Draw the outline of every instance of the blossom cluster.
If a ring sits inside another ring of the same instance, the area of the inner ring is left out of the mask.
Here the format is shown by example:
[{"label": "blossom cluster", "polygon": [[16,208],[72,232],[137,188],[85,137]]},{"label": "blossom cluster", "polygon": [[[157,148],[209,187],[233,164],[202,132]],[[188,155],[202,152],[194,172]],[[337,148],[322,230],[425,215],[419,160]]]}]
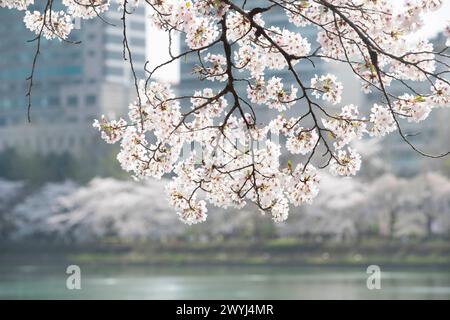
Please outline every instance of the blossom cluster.
[{"label": "blossom cluster", "polygon": [[[111,0],[63,0],[61,1],[65,8],[59,11],[52,10],[54,4],[53,1],[48,1],[44,7],[43,12],[35,10],[31,11],[27,9],[34,4],[34,0],[0,0],[0,7],[4,7],[21,11],[25,10],[24,22],[26,27],[31,31],[48,39],[58,38],[62,40],[66,39],[74,27],[74,18],[91,19],[99,16],[110,8]],[[115,0],[119,7],[123,9],[124,5],[127,4],[131,7],[137,7],[141,0]]]},{"label": "blossom cluster", "polygon": [[9,9],[26,10],[27,7],[33,4],[34,4],[34,0],[0,0],[0,7],[5,7]]},{"label": "blossom cluster", "polygon": [[[396,9],[386,0],[310,0],[272,1],[269,7],[246,7],[231,0],[147,0],[151,23],[171,35],[175,32],[181,34],[189,49],[176,57],[172,55],[167,64],[190,55],[199,59],[192,71],[206,84],[194,91],[191,96],[178,97],[169,85],[155,81],[150,77],[137,85],[139,100],[130,104],[127,119],[109,120],[104,117],[94,123],[106,143],[121,143],[117,158],[124,170],[131,172],[136,179],[161,178],[168,173],[174,175],[167,187],[169,200],[182,221],[192,225],[206,220],[209,206],[241,208],[248,203],[254,203],[263,214],[270,214],[273,220],[279,222],[287,219],[290,207],[312,202],[319,192],[320,168],[328,167],[331,174],[339,176],[355,176],[362,166],[361,155],[351,146],[354,141],[371,137],[381,137],[398,130],[403,121],[418,123],[425,120],[434,108],[450,106],[450,82],[439,69],[449,65],[439,60],[448,56],[444,51],[434,52],[433,44],[425,39],[414,40],[409,36],[424,26],[423,13],[439,9],[443,0],[413,0]],[[65,39],[71,31],[71,20],[75,17],[90,19],[110,9],[110,0],[62,0],[67,9],[63,12],[25,12],[25,23],[30,30],[49,38],[57,37]],[[315,64],[318,60],[346,65],[356,75],[356,90],[381,95],[380,101],[371,105],[342,104],[345,89],[342,80],[332,73],[317,74],[310,79],[303,79],[301,62]],[[271,25],[266,18],[275,8],[285,13],[289,26]],[[32,1],[0,1],[0,6],[25,10]],[[303,33],[304,27],[317,27],[317,48]],[[118,0],[119,6],[138,6],[140,1]],[[221,90],[208,88],[208,81],[220,82]],[[394,88],[403,87],[405,91],[399,94]],[[264,119],[260,114],[271,115],[270,119]]]},{"label": "blossom cluster", "polygon": [[25,26],[34,33],[38,35],[42,33],[43,36],[48,39],[58,38],[61,39],[66,39],[70,33],[73,27],[73,25],[71,21],[71,17],[62,11],[56,12],[51,10],[47,10],[43,15],[39,11],[29,12],[31,11],[26,11],[24,19]]}]

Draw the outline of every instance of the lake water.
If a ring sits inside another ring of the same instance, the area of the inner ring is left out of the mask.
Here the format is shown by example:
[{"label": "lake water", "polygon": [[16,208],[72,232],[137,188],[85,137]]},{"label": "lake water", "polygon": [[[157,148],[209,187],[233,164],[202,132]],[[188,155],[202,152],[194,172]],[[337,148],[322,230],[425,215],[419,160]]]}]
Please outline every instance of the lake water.
[{"label": "lake water", "polygon": [[0,266],[0,299],[181,299],[450,299],[450,270],[381,270],[381,290],[368,290],[366,286],[367,275],[364,268],[262,267],[164,267],[130,266],[117,267],[105,266],[81,266],[81,290],[67,290],[66,285],[65,265],[55,266],[21,265],[19,266]]}]

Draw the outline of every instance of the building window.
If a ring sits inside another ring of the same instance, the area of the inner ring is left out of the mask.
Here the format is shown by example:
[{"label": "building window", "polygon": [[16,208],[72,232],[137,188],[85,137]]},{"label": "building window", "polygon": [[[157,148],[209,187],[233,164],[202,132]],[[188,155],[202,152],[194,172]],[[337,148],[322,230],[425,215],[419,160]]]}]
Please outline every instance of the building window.
[{"label": "building window", "polygon": [[136,7],[133,13],[134,14],[136,14],[138,16],[145,16],[146,12],[146,10],[145,6],[140,6]]},{"label": "building window", "polygon": [[4,109],[8,109],[12,108],[13,102],[11,99],[4,99],[3,104]]},{"label": "building window", "polygon": [[142,63],[146,62],[147,59],[146,58],[144,54],[132,54],[133,60],[137,62]]},{"label": "building window", "polygon": [[50,98],[49,96],[48,102],[49,106],[53,107],[57,107],[60,106],[60,101],[59,97],[55,96],[51,96]]},{"label": "building window", "polygon": [[76,123],[78,119],[76,118],[78,117],[70,116],[72,117],[68,117],[67,120],[68,123]]},{"label": "building window", "polygon": [[71,53],[70,56],[72,59],[77,60],[75,59],[80,59],[81,57],[81,52],[79,51],[75,51]]},{"label": "building window", "polygon": [[42,98],[38,99],[38,101],[39,99],[38,106],[44,107],[42,108],[47,108],[49,106],[49,102],[47,97],[40,97]]},{"label": "building window", "polygon": [[85,98],[85,104],[88,106],[92,106],[96,104],[97,102],[97,97],[94,95],[87,95]]},{"label": "building window", "polygon": [[67,105],[70,107],[77,107],[79,103],[78,98],[77,96],[69,96],[67,99]]},{"label": "building window", "polygon": [[106,43],[123,43],[123,37],[122,35],[108,34],[106,36]]},{"label": "building window", "polygon": [[112,67],[107,67],[106,70],[106,75],[117,76],[123,76],[123,70],[122,68]]},{"label": "building window", "polygon": [[122,53],[118,51],[106,51],[105,56],[107,59],[111,59],[116,60],[122,59]]},{"label": "building window", "polygon": [[133,47],[133,45],[145,47],[146,45],[146,40],[145,38],[131,37],[130,39],[130,43]]},{"label": "building window", "polygon": [[140,31],[145,31],[146,29],[146,24],[145,22],[135,21],[131,21],[130,24],[130,28],[133,29]]}]

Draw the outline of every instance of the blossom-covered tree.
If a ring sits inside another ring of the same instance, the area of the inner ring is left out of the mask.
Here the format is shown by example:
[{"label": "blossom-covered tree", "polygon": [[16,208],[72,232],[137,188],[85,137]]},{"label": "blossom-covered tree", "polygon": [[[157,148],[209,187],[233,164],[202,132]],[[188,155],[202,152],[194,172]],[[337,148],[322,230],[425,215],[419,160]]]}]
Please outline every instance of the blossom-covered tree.
[{"label": "blossom-covered tree", "polygon": [[19,181],[15,182],[11,181],[7,181],[0,178],[0,239],[3,240],[8,237],[14,230],[14,222],[12,218],[7,212],[13,207],[15,202],[17,202],[23,192],[24,187],[24,183]]},{"label": "blossom-covered tree", "polygon": [[[123,168],[139,180],[151,177],[159,178],[173,172],[174,177],[167,187],[170,201],[184,222],[192,224],[204,221],[207,216],[207,205],[241,208],[248,202],[255,203],[263,213],[268,212],[276,222],[288,218],[289,207],[312,202],[319,192],[319,170],[327,167],[335,176],[353,176],[359,171],[362,163],[361,155],[349,144],[366,136],[376,138],[396,131],[416,151],[424,156],[439,157],[448,154],[430,155],[416,148],[402,129],[402,121],[420,122],[427,118],[432,109],[448,106],[450,99],[448,48],[435,53],[432,43],[425,39],[414,40],[409,37],[423,26],[422,14],[440,8],[443,0],[410,0],[397,8],[388,0],[261,0],[256,1],[225,0],[117,0],[122,11],[124,59],[129,60],[138,97],[129,107],[128,118],[114,120],[103,117],[94,123],[107,143],[120,143],[121,149],[117,157]],[[55,0],[47,0],[43,11],[25,11],[24,24],[36,35],[37,49],[30,78],[29,95],[32,87],[34,70],[42,37],[67,41],[75,18],[87,19],[100,18],[110,5],[111,0],[62,0],[66,10],[53,11]],[[167,32],[170,42],[169,49],[170,59],[152,69],[146,68],[148,78],[137,79],[127,38],[126,19],[137,5],[148,6],[153,25]],[[315,64],[319,61],[345,64],[354,74],[361,91],[380,95],[379,101],[372,106],[343,105],[336,115],[328,105],[340,105],[342,92],[346,89],[334,74],[318,74],[306,82],[301,76],[300,62]],[[189,55],[198,57],[198,65],[193,69],[206,84],[188,96],[177,96],[169,85],[154,80],[154,72]],[[275,10],[282,10],[287,16],[288,25],[281,27],[266,24],[266,18]],[[27,10],[34,0],[0,0],[0,6],[22,10]],[[183,34],[189,49],[176,55],[172,49],[172,40],[175,34]],[[284,164],[280,162],[282,146],[267,137],[280,136],[293,159]],[[302,33],[303,27],[317,27],[317,48]],[[284,69],[294,81],[275,76],[267,77],[268,71]],[[270,109],[278,114],[265,122],[260,115]],[[208,80],[223,83],[221,90],[208,89]],[[399,86],[404,88],[402,95],[395,94]],[[186,147],[192,144],[200,146],[193,151]]]},{"label": "blossom-covered tree", "polygon": [[410,179],[400,178],[387,174],[363,183],[360,179],[340,178],[323,172],[321,192],[311,206],[303,206],[289,219],[289,223],[275,223],[257,215],[254,207],[248,206],[239,211],[219,208],[210,216],[208,225],[186,226],[177,222],[177,216],[171,213],[172,209],[167,201],[159,201],[167,182],[150,179],[143,182],[126,181],[109,178],[96,178],[86,185],[78,185],[72,182],[48,183],[36,189],[30,189],[22,182],[13,182],[0,179],[0,236],[1,240],[26,241],[44,240],[59,243],[92,243],[113,238],[125,242],[186,240],[203,241],[226,239],[266,240],[273,238],[298,237],[304,239],[315,239],[319,241],[327,239],[360,241],[363,237],[412,238],[447,238],[450,231],[450,180],[437,172],[430,172]]}]

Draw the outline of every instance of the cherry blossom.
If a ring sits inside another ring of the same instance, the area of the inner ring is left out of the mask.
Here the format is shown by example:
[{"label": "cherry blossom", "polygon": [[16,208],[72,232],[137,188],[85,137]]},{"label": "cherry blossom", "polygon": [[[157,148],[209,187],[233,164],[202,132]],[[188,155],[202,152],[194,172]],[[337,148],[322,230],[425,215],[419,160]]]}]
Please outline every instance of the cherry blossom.
[{"label": "cherry blossom", "polygon": [[289,187],[287,189],[287,194],[293,205],[298,206],[304,203],[312,203],[314,198],[319,194],[319,178],[317,174],[317,170],[311,165],[306,166],[306,169],[303,164],[299,164],[296,168],[294,172],[292,172],[288,178]]},{"label": "cherry blossom", "polygon": [[28,6],[34,4],[34,0],[0,0],[0,7],[5,7],[9,9],[26,10]]},{"label": "cherry blossom", "polygon": [[432,106],[429,105],[424,97],[420,96],[415,97],[408,94],[402,96],[395,102],[394,107],[395,111],[402,117],[407,118],[409,122],[419,122],[425,120],[428,116],[431,111]]},{"label": "cherry blossom", "polygon": [[226,58],[222,55],[217,55],[209,53],[204,59],[205,63],[209,63],[209,65],[205,65],[199,66],[192,71],[199,74],[202,79],[207,79],[212,81],[216,80],[223,81],[227,80],[227,77],[225,68],[226,64]]},{"label": "cherry blossom", "polygon": [[108,10],[110,4],[110,0],[62,0],[62,3],[67,7],[67,11],[71,16],[86,19],[88,19],[96,17],[100,14]]},{"label": "cherry blossom", "polygon": [[280,111],[284,111],[295,103],[296,96],[297,92],[297,88],[292,85],[289,91],[285,90],[281,81],[282,79],[277,77],[273,77],[268,80],[266,88],[267,95],[267,99],[265,102],[269,108],[274,108]]},{"label": "cherry blossom", "polygon": [[376,104],[371,108],[370,121],[373,126],[370,130],[370,135],[377,137],[384,136],[389,133],[395,131],[397,128],[392,112],[390,111],[388,107],[384,107]]},{"label": "cherry blossom", "polygon": [[187,32],[186,41],[190,48],[196,49],[207,46],[216,39],[219,33],[216,25],[211,23],[209,19],[205,18],[199,18],[189,25]]},{"label": "cherry blossom", "polygon": [[[407,143],[422,155],[436,157],[417,150],[400,128],[406,121],[414,125],[426,119],[438,107],[448,107],[450,100],[450,83],[448,79],[448,48],[437,51],[429,40],[410,37],[427,23],[423,18],[424,13],[440,9],[442,0],[413,0],[395,8],[388,0],[270,0],[266,6],[261,2],[224,0],[116,0],[62,0],[63,9],[56,12],[51,0],[42,11],[30,11],[32,0],[0,0],[0,7],[24,11],[24,23],[37,37],[68,39],[75,18],[96,19],[117,3],[125,21],[136,6],[146,6],[150,23],[166,32],[170,45],[170,58],[152,70],[146,69],[148,79],[135,79],[136,99],[129,104],[127,116],[116,120],[103,117],[92,124],[107,143],[119,143],[121,148],[117,158],[122,168],[139,180],[172,176],[166,188],[168,199],[182,221],[188,224],[204,222],[212,206],[239,209],[251,203],[278,223],[287,219],[290,207],[312,202],[319,193],[321,169],[326,168],[335,176],[355,176],[362,166],[362,158],[354,148],[355,143],[396,132]],[[192,71],[201,81],[201,85],[182,97],[168,84],[156,81],[153,76],[155,71],[177,61],[183,62],[187,57],[196,60]],[[303,72],[304,64],[314,68],[320,62],[326,65],[339,64],[354,72],[355,83],[344,90],[360,90],[378,101],[342,105],[343,83],[330,71],[310,77]],[[187,51],[175,55],[172,40],[175,35],[182,36],[188,47]],[[276,10],[287,18],[283,25],[271,21],[270,16]],[[123,30],[124,52],[127,52],[127,30]],[[316,41],[307,36],[312,29],[316,30]],[[450,32],[448,27],[444,33],[449,39]]]},{"label": "cherry blossom", "polygon": [[314,88],[313,95],[317,98],[323,97],[321,98],[334,104],[338,104],[341,100],[341,96],[343,88],[342,83],[338,82],[336,76],[331,74],[327,74],[319,77],[316,75],[311,81],[311,87]]},{"label": "cherry blossom", "polygon": [[122,139],[123,135],[124,135],[127,124],[125,120],[121,119],[117,121],[115,120],[108,121],[104,115],[102,115],[101,121],[95,120],[93,124],[93,127],[98,129],[101,133],[102,139],[108,143],[112,144]]},{"label": "cherry blossom", "polygon": [[447,83],[441,80],[437,80],[435,84],[431,87],[432,94],[430,98],[432,102],[438,106],[449,106],[450,100],[450,84]]},{"label": "cherry blossom", "polygon": [[361,139],[366,130],[365,119],[360,117],[359,114],[358,107],[352,104],[343,107],[341,112],[339,116],[333,119],[328,120],[326,119],[321,119],[325,127],[332,132],[335,139],[334,146],[336,149],[340,149],[356,139]]},{"label": "cherry blossom", "polygon": [[62,11],[57,12],[49,10],[44,14],[42,14],[38,11],[34,11],[32,14],[30,11],[26,11],[24,19],[25,26],[34,33],[39,35],[42,31],[43,36],[48,39],[52,39],[56,37],[60,39],[66,39],[70,33],[73,28],[73,25],[71,21],[71,17]]},{"label": "cherry blossom", "polygon": [[292,132],[291,136],[287,139],[286,148],[293,154],[300,154],[304,155],[309,153],[313,150],[319,139],[319,137],[315,129],[303,129],[302,127],[298,127],[297,132]]},{"label": "cherry blossom", "polygon": [[348,176],[356,175],[357,171],[359,171],[361,166],[361,156],[354,150],[348,147],[348,150],[339,150],[335,158],[332,159],[330,165],[330,171],[333,175]]}]

